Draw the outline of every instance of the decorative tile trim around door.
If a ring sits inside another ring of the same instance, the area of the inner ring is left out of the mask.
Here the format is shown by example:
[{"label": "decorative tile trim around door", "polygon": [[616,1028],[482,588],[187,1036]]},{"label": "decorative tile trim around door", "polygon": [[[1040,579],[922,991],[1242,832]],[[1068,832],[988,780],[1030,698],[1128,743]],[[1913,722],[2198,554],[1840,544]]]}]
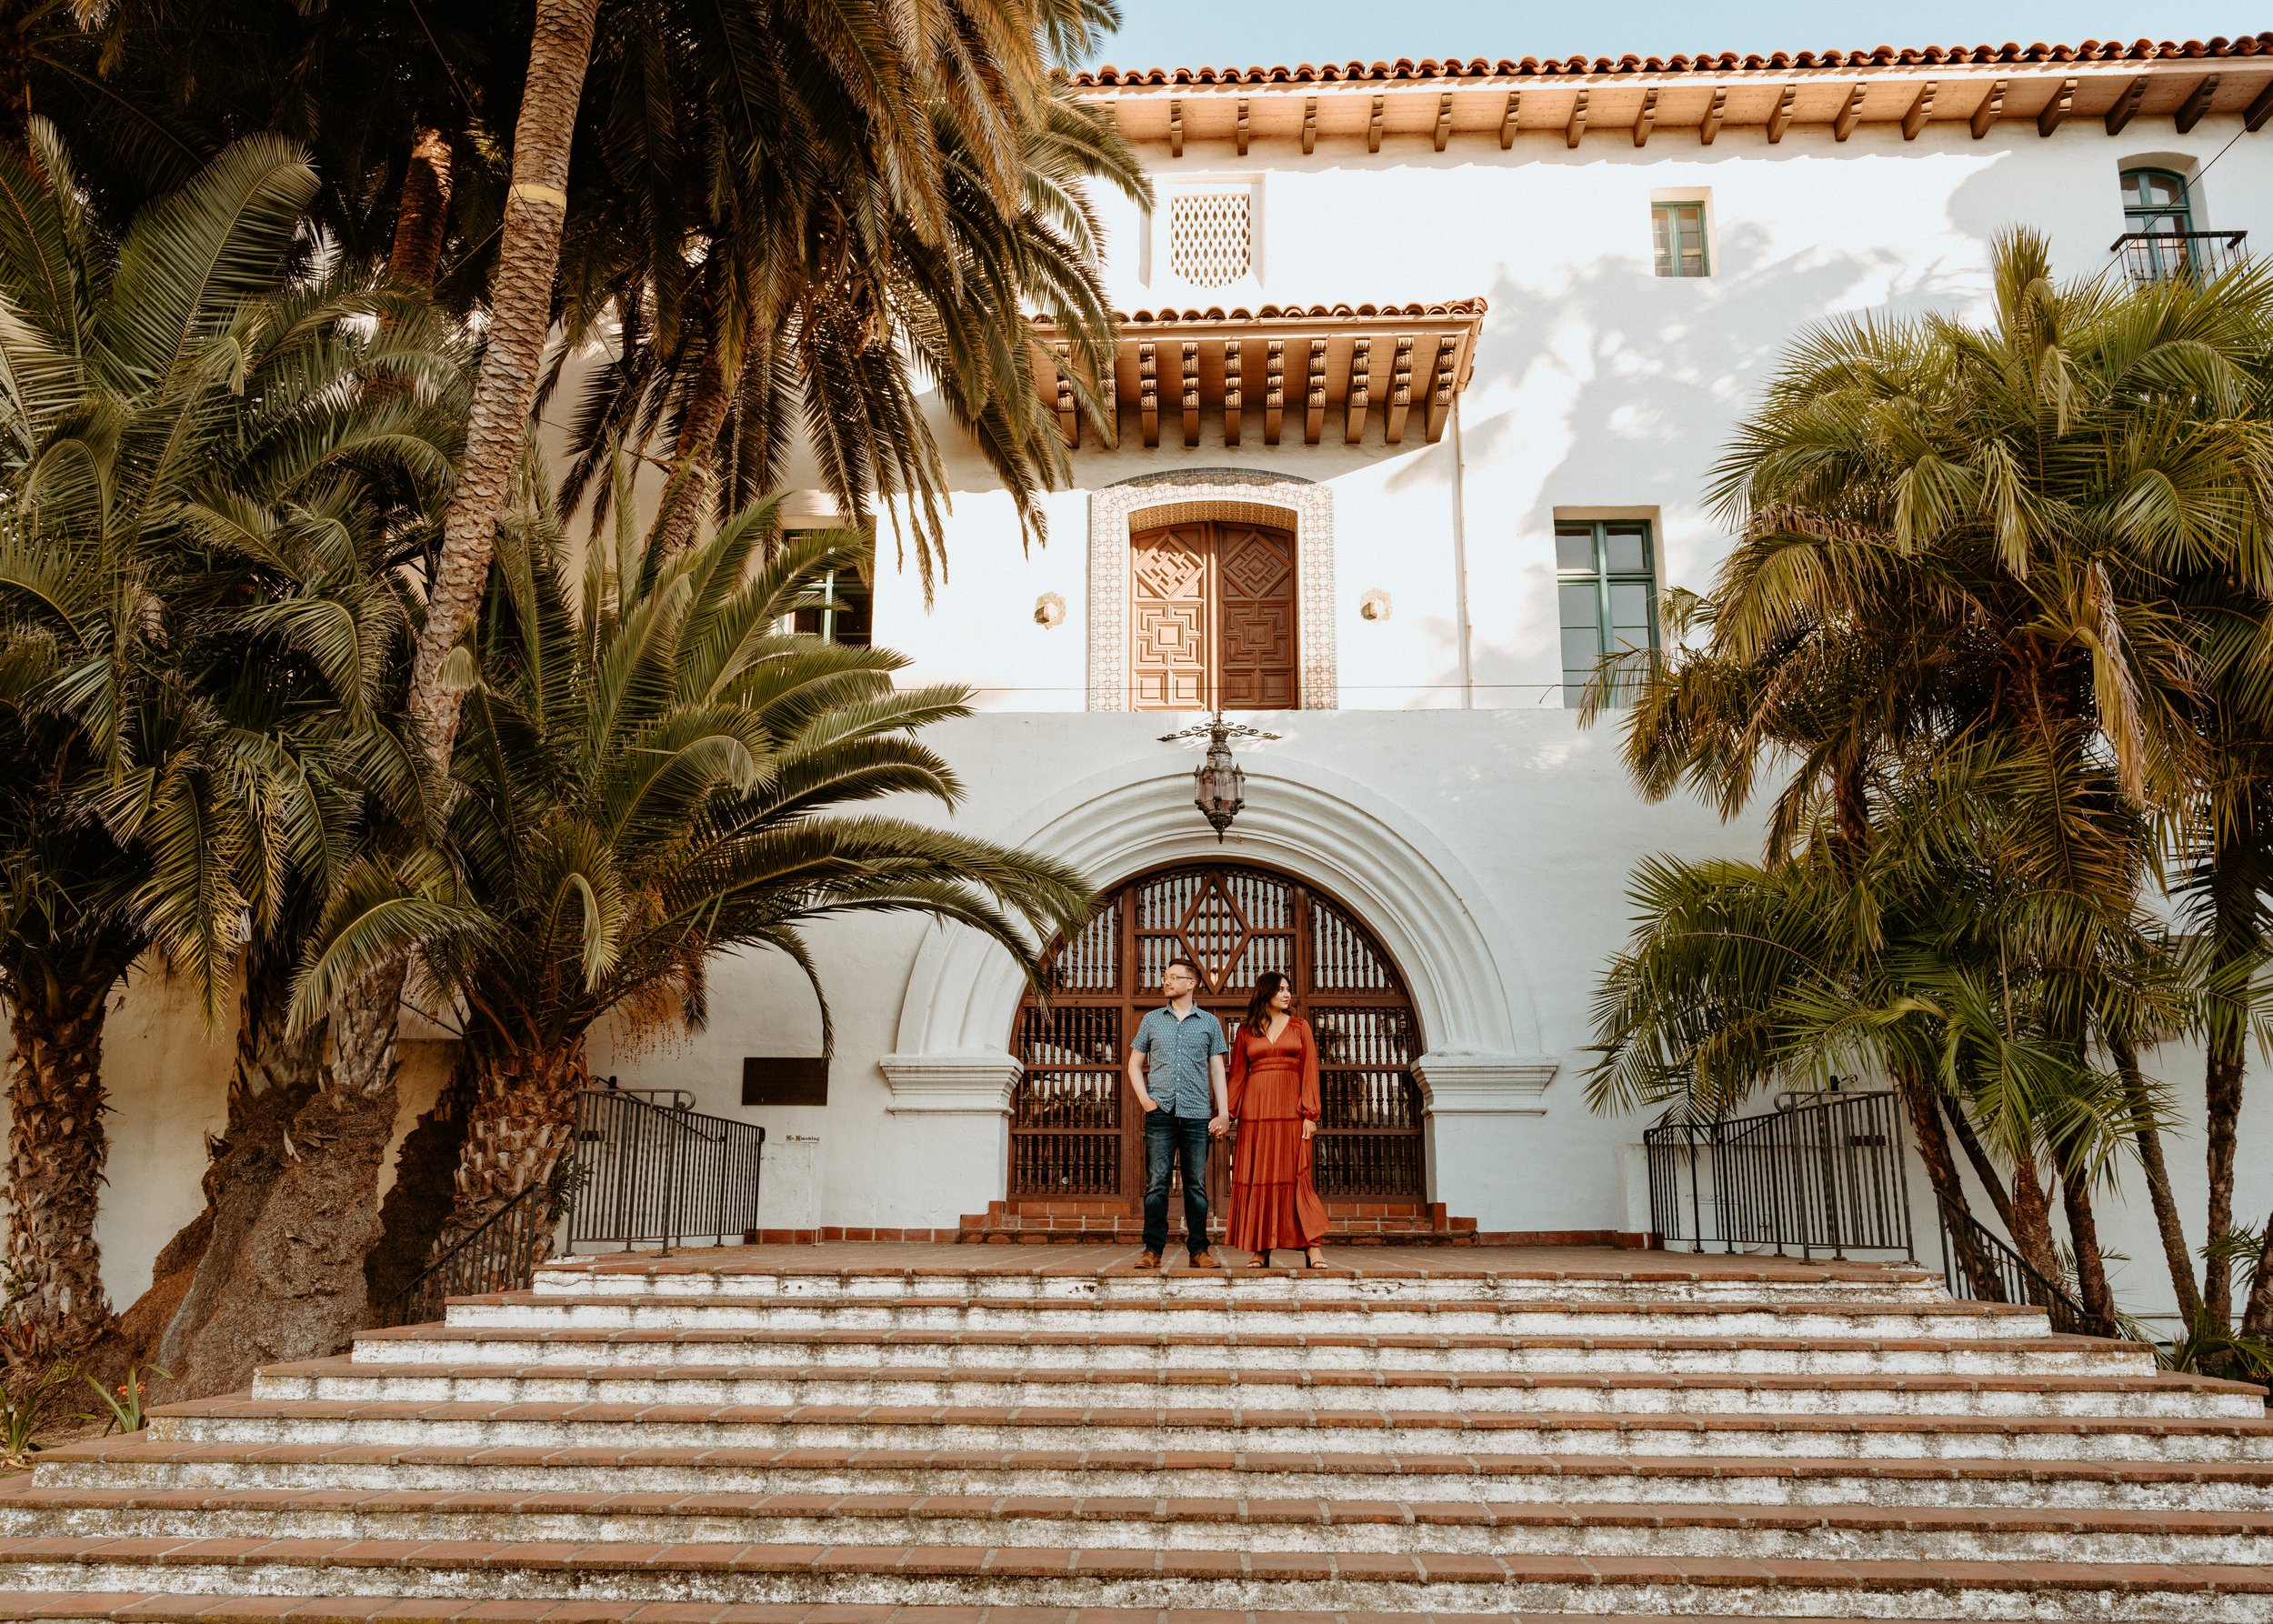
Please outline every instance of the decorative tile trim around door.
[{"label": "decorative tile trim around door", "polygon": [[1138,515],[1167,514],[1154,522],[1214,516],[1288,525],[1296,533],[1300,708],[1337,708],[1337,690],[1332,493],[1327,487],[1295,476],[1244,468],[1199,468],[1146,475],[1093,492],[1090,496],[1087,707],[1090,710],[1119,711],[1131,709],[1127,641],[1131,591],[1131,519]]}]

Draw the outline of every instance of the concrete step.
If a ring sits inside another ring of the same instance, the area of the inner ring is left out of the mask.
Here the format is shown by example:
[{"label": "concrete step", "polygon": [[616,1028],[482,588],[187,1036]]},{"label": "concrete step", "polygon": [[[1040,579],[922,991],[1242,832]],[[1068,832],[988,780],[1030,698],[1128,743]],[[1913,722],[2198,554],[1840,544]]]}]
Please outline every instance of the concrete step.
[{"label": "concrete step", "polygon": [[1893,1619],[2088,1619],[2117,1624],[2261,1624],[2273,1602],[2273,1572],[2252,1567],[1688,1559],[1377,1554],[985,1547],[692,1545],[501,1545],[489,1541],[45,1540],[0,1542],[0,1582],[25,1590],[225,1595],[387,1596],[631,1604],[701,1602],[1070,1608],[1111,1607],[1478,1614],[1650,1612],[1690,1617],[1749,1618],[1767,1613]]},{"label": "concrete step", "polygon": [[1143,1322],[1112,1331],[806,1330],[555,1328],[540,1332],[491,1326],[416,1326],[361,1333],[352,1353],[357,1362],[533,1365],[606,1362],[647,1368],[682,1363],[868,1368],[910,1361],[948,1369],[971,1368],[1098,1371],[1219,1368],[1251,1362],[1292,1369],[1612,1374],[1616,1373],[2018,1376],[2143,1375],[2157,1369],[2152,1350],[2143,1345],[2086,1338],[1525,1335],[1307,1331],[1280,1333],[1165,1328]]},{"label": "concrete step", "polygon": [[800,1367],[679,1364],[653,1369],[618,1365],[380,1363],[341,1358],[265,1368],[253,1385],[255,1398],[346,1402],[788,1405],[1020,1408],[1076,1402],[1114,1408],[1303,1403],[1320,1406],[1496,1412],[1545,1408],[1627,1414],[2092,1416],[2263,1418],[2264,1390],[2246,1384],[2177,1376],[2028,1377],[1723,1375],[1303,1370],[1229,1361],[1212,1369],[1108,1371],[969,1368],[955,1370],[913,1363],[852,1370],[820,1363]]},{"label": "concrete step", "polygon": [[1308,1406],[1108,1408],[1077,1403],[1016,1408],[906,1406],[646,1405],[284,1401],[244,1398],[205,1400],[156,1409],[151,1429],[159,1438],[213,1442],[506,1446],[616,1449],[748,1447],[812,1449],[1126,1449],[1201,1451],[1427,1452],[1848,1455],[1883,1459],[1987,1456],[2018,1459],[2187,1460],[2273,1459],[2273,1421],[2103,1417],[1621,1415],[1580,1411],[1459,1412]]},{"label": "concrete step", "polygon": [[516,1496],[408,1490],[358,1492],[95,1490],[49,1488],[0,1494],[0,1539],[297,1539],[670,1545],[750,1542],[763,1545],[967,1547],[1562,1556],[2273,1566],[2273,1512],[2016,1509],[1724,1505],[1717,1507],[1546,1501],[1459,1504],[1403,1501],[856,1495],[626,1495],[599,1499],[559,1491]]},{"label": "concrete step", "polygon": [[1236,1292],[1239,1300],[1491,1300],[1645,1303],[1766,1299],[1948,1302],[1939,1277],[1915,1268],[1875,1265],[1767,1267],[1715,1263],[1678,1268],[1637,1264],[1630,1269],[1435,1268],[1424,1275],[1403,1269],[1337,1265],[1329,1270],[1172,1268],[1158,1273],[1137,1273],[1118,1263],[1103,1272],[1093,1267],[1010,1270],[931,1264],[896,1268],[715,1262],[700,1252],[664,1260],[643,1255],[627,1261],[608,1255],[550,1261],[536,1271],[533,1290],[539,1296],[743,1298],[958,1297],[992,1301],[1078,1300],[1150,1302]]},{"label": "concrete step", "polygon": [[630,1452],[602,1447],[195,1442],[142,1434],[65,1445],[43,1455],[35,1478],[39,1488],[181,1491],[224,1499],[242,1489],[337,1492],[426,1490],[482,1496],[556,1493],[586,1498],[877,1494],[1030,1496],[1069,1498],[1373,1500],[1452,1505],[1526,1501],[1885,1508],[2273,1512],[2273,1461],[2141,1462],[2015,1459],[1586,1454],[1247,1452],[722,1448],[651,1448]]},{"label": "concrete step", "polygon": [[2046,1316],[2033,1308],[1948,1300],[1840,1304],[1764,1299],[1657,1304],[1500,1299],[1321,1299],[1300,1297],[1250,1300],[1237,1289],[1180,1293],[1150,1300],[1037,1299],[998,1303],[958,1296],[871,1298],[820,1294],[774,1300],[736,1300],[698,1293],[632,1297],[513,1292],[452,1299],[446,1320],[452,1326],[553,1330],[579,1328],[795,1329],[1115,1330],[1188,1327],[1207,1332],[1325,1332],[1540,1335],[1685,1335],[1821,1337],[2014,1337],[2048,1334]]}]

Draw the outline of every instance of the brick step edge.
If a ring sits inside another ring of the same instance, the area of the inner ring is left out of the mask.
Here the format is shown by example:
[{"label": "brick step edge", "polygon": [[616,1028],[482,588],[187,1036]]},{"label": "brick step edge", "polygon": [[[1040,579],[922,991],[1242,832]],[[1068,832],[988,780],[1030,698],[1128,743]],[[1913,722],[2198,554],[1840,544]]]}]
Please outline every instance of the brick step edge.
[{"label": "brick step edge", "polygon": [[[347,1597],[310,1599],[252,1596],[219,1597],[134,1592],[96,1594],[0,1594],[0,1624],[60,1624],[88,1619],[108,1624],[207,1624],[227,1618],[297,1619],[311,1624],[355,1624],[383,1619],[388,1624],[556,1624],[596,1617],[588,1604],[544,1599],[524,1601]],[[672,1624],[1169,1624],[1203,1616],[1171,1609],[1060,1608],[688,1603],[635,1605],[627,1619],[669,1619]],[[1350,1613],[1251,1611],[1243,1617],[1254,1624],[1375,1624]],[[1530,1614],[1524,1624],[1660,1624],[1662,1616]],[[1829,1624],[1834,1621],[1755,1616],[1752,1624]],[[1415,1614],[1407,1624],[1429,1624],[1432,1619],[1467,1620],[1472,1616]],[[1231,1616],[1210,1610],[1207,1624],[1225,1624]]]}]

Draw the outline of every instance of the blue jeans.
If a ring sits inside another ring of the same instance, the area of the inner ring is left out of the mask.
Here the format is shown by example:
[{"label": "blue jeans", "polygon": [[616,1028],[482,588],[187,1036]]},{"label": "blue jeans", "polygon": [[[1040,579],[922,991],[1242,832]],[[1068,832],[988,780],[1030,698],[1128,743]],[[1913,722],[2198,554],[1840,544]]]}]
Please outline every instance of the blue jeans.
[{"label": "blue jeans", "polygon": [[1159,1255],[1167,1250],[1170,1178],[1179,1154],[1182,1161],[1185,1225],[1187,1248],[1194,1257],[1207,1250],[1208,1204],[1206,1183],[1210,1140],[1207,1117],[1179,1117],[1159,1108],[1147,1113],[1145,1120],[1148,1177],[1144,1198],[1142,1243],[1146,1250]]}]

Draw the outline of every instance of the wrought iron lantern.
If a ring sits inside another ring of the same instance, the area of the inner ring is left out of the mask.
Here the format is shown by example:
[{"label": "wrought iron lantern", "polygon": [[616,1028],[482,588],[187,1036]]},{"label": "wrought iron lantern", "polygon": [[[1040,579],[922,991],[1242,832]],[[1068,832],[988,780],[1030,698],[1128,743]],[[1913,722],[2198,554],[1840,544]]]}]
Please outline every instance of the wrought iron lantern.
[{"label": "wrought iron lantern", "polygon": [[1187,738],[1206,737],[1208,747],[1202,763],[1194,770],[1195,805],[1216,832],[1219,845],[1244,806],[1245,775],[1232,755],[1232,738],[1276,739],[1279,736],[1239,724],[1227,723],[1219,709],[1207,723],[1162,737],[1160,742],[1179,742]]}]

